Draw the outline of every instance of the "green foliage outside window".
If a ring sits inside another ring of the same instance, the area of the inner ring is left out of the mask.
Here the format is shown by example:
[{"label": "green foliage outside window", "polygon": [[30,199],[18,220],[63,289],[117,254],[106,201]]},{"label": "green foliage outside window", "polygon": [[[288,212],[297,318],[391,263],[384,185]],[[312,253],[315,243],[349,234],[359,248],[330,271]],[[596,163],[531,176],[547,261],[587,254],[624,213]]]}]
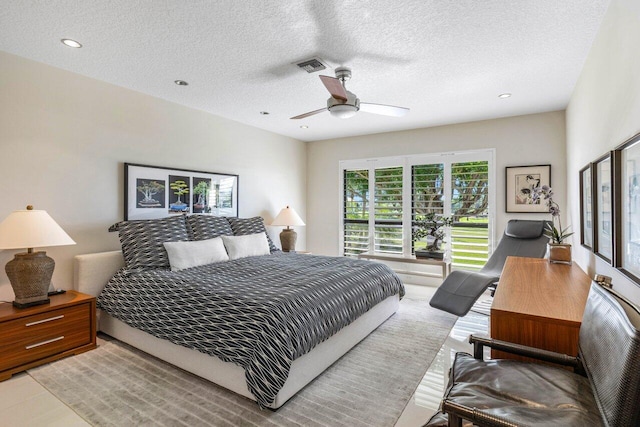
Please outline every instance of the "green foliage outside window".
[{"label": "green foliage outside window", "polygon": [[[432,216],[438,216],[452,225],[452,250],[455,264],[457,255],[461,264],[482,266],[486,260],[488,249],[488,206],[489,202],[488,161],[482,161],[452,163],[450,167],[451,184],[451,192],[448,196],[444,194],[445,182],[444,164],[411,165],[411,200],[403,200],[403,167],[373,169],[375,188],[369,188],[369,169],[344,170],[344,255],[355,255],[369,250],[369,207],[370,191],[374,191],[373,198],[375,219],[374,228],[374,251],[381,252],[402,253],[403,210],[411,209],[412,225],[412,237],[415,241],[415,230],[420,228],[419,224]],[[450,203],[451,217],[443,218],[446,203]],[[439,227],[438,234],[444,230]]]}]

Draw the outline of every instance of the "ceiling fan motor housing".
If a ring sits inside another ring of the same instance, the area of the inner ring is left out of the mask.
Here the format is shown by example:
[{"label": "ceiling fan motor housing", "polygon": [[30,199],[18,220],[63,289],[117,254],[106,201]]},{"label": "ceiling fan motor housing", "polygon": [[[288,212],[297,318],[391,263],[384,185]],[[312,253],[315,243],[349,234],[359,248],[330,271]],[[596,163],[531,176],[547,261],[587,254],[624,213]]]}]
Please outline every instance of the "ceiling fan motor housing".
[{"label": "ceiling fan motor housing", "polygon": [[327,103],[327,108],[331,114],[337,117],[342,118],[348,118],[353,116],[360,108],[360,100],[356,96],[356,95],[346,90],[347,96],[347,100],[341,100],[331,97],[328,98]]}]

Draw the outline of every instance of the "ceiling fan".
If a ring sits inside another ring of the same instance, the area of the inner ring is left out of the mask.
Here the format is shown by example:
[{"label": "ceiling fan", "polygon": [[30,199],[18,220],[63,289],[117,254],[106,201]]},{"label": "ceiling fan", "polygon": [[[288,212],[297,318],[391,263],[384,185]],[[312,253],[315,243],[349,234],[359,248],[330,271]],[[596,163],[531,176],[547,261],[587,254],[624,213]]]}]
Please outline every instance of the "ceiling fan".
[{"label": "ceiling fan", "polygon": [[327,102],[327,107],[292,117],[290,119],[300,119],[324,112],[328,111],[334,116],[340,118],[350,118],[360,111],[389,116],[400,117],[405,115],[409,112],[408,108],[386,105],[360,102],[359,98],[354,94],[346,90],[345,82],[351,78],[351,69],[346,67],[340,67],[335,69],[336,77],[320,75],[319,77],[331,95]]}]

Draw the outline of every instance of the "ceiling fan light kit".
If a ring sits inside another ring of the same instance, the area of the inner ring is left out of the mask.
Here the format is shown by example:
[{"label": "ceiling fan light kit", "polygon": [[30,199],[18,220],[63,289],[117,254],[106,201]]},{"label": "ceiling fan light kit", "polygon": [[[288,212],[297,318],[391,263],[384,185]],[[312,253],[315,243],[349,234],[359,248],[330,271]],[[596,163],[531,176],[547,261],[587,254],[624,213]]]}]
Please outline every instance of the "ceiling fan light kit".
[{"label": "ceiling fan light kit", "polygon": [[332,116],[343,119],[353,117],[358,111],[362,110],[370,113],[395,117],[399,117],[403,116],[409,112],[408,108],[380,104],[362,103],[356,95],[346,90],[345,82],[351,78],[351,70],[346,67],[339,67],[335,69],[336,78],[323,75],[319,76],[322,82],[331,95],[327,102],[327,107],[302,114],[297,116],[291,117],[291,119],[302,119],[328,110]]},{"label": "ceiling fan light kit", "polygon": [[360,107],[360,102],[358,98],[352,93],[347,91],[347,100],[339,100],[331,96],[327,101],[327,108],[332,116],[337,117],[343,119],[352,117],[359,111]]},{"label": "ceiling fan light kit", "polygon": [[355,115],[359,109],[356,105],[341,104],[337,104],[328,108],[332,116],[343,119],[349,118],[355,116]]}]

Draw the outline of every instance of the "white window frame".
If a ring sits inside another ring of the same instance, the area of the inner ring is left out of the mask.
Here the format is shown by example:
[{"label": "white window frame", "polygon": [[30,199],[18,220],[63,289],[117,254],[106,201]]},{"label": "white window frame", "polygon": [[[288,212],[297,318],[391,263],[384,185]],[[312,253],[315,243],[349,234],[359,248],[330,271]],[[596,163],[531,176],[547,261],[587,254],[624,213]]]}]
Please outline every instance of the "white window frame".
[{"label": "white window frame", "polygon": [[[339,232],[338,252],[342,257],[344,253],[344,170],[368,169],[369,173],[369,249],[368,254],[374,254],[375,246],[375,210],[374,195],[375,169],[396,167],[403,166],[403,224],[411,224],[412,208],[406,209],[411,200],[411,174],[413,165],[433,164],[438,163],[444,164],[444,216],[451,216],[451,204],[449,199],[451,192],[451,164],[478,161],[488,161],[489,192],[488,217],[489,257],[494,250],[494,231],[496,204],[496,193],[495,148],[490,149],[461,151],[375,158],[348,160],[339,161],[339,204],[340,208],[338,224]],[[403,257],[411,257],[411,227],[404,226],[403,231]]]}]

